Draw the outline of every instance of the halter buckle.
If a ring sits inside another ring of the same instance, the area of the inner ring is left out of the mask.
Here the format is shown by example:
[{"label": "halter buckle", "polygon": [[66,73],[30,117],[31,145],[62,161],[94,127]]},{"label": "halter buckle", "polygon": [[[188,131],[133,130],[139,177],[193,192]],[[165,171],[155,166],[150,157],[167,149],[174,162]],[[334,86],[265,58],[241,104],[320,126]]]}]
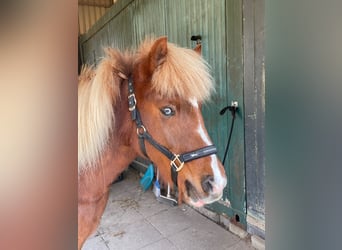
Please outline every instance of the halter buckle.
[{"label": "halter buckle", "polygon": [[175,154],[173,160],[172,159],[170,163],[171,167],[172,167],[177,171],[175,172],[179,172],[184,166],[184,162],[183,162],[179,159],[179,155]]},{"label": "halter buckle", "polygon": [[137,101],[136,100],[135,94],[133,93],[128,96],[129,111],[132,112],[134,109],[135,111]]}]

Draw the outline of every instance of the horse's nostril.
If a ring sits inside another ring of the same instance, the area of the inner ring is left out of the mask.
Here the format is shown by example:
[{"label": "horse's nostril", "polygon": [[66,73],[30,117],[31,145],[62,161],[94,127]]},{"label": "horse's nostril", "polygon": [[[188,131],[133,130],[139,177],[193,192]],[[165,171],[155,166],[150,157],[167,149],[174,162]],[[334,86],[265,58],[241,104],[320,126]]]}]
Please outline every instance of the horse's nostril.
[{"label": "horse's nostril", "polygon": [[212,184],[214,181],[214,177],[209,175],[204,177],[201,184],[202,184],[202,189],[203,187],[204,192],[208,193],[213,191],[213,187]]}]

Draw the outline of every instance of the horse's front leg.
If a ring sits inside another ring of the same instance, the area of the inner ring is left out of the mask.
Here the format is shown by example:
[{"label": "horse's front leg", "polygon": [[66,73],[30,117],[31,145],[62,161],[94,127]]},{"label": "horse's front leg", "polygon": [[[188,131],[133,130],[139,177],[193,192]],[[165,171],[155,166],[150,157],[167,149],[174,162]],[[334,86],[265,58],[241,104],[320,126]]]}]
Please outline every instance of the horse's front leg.
[{"label": "horse's front leg", "polygon": [[101,217],[104,211],[108,198],[108,189],[100,198],[96,199],[87,199],[83,200],[79,198],[78,205],[78,249],[81,249],[85,241],[89,236],[97,227],[99,223]]}]

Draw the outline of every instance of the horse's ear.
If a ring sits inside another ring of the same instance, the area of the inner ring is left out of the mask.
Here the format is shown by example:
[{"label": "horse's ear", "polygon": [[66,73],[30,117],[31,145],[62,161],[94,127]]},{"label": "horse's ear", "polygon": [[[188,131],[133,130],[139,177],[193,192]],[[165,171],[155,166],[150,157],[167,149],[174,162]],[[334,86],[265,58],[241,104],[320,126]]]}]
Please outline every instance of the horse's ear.
[{"label": "horse's ear", "polygon": [[162,38],[158,38],[154,43],[149,53],[149,64],[151,72],[154,72],[155,69],[165,61],[167,53],[167,37],[160,37]]},{"label": "horse's ear", "polygon": [[201,44],[197,44],[195,48],[194,47],[194,51],[198,53],[200,56],[201,54],[201,46],[202,48]]}]

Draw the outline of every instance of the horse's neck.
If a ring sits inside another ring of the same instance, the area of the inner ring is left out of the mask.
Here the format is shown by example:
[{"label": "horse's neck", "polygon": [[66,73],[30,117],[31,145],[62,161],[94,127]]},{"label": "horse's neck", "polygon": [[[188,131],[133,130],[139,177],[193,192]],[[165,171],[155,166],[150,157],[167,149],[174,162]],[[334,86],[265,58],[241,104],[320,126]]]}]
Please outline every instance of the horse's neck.
[{"label": "horse's neck", "polygon": [[137,136],[134,130],[135,125],[131,119],[131,115],[128,109],[128,90],[127,81],[121,85],[120,92],[121,99],[116,102],[114,109],[115,119],[115,124],[109,146],[109,150],[106,157],[109,159],[105,165],[111,165],[108,170],[111,174],[114,170],[114,172],[119,171],[119,175],[137,156],[137,154],[131,144],[133,140],[132,139],[133,136]]},{"label": "horse's neck", "polygon": [[95,167],[84,173],[79,176],[79,200],[86,200],[90,201],[99,199],[101,197],[106,193],[107,193],[112,182],[116,180],[118,176],[122,173],[135,158],[136,154],[130,147],[120,144],[116,143],[112,140],[108,147],[102,155],[101,158]]},{"label": "horse's neck", "polygon": [[125,145],[121,143],[120,144],[114,143],[113,143],[104,154],[101,160],[101,166],[103,173],[105,177],[104,178],[105,185],[108,185],[112,183],[128,166],[136,157],[136,153],[134,152],[130,146]]},{"label": "horse's neck", "polygon": [[[114,106],[114,126],[108,142],[108,146],[101,156],[101,158],[95,167],[88,172],[79,177],[79,191],[83,197],[82,193],[87,196],[91,194],[94,197],[102,196],[106,192],[107,192],[110,185],[128,166],[132,161],[136,158],[137,154],[131,145],[132,140],[132,136],[136,136],[134,132],[134,125],[130,118],[130,114],[128,110],[127,91],[127,85],[123,84],[120,95],[121,99],[117,100]],[[92,191],[88,190],[92,188]]]},{"label": "horse's neck", "polygon": [[115,124],[109,145],[109,149],[106,153],[104,157],[105,162],[104,165],[107,166],[108,164],[107,171],[109,176],[114,176],[115,179],[134,159],[138,156],[131,145],[132,141],[132,136],[136,136],[134,132],[134,125],[130,117],[130,113],[128,109],[128,89],[127,84],[122,84],[120,92],[121,97],[119,101],[117,101],[114,108],[115,120]]},{"label": "horse's neck", "polygon": [[137,154],[131,145],[132,141],[132,136],[136,136],[136,133],[134,133],[134,125],[130,118],[130,114],[128,110],[128,104],[126,100],[127,98],[123,97],[125,100],[120,100],[115,109],[115,124],[109,145],[108,149],[104,155],[102,160],[103,164],[107,170],[106,170],[108,178],[110,177],[115,179],[137,156]]}]

